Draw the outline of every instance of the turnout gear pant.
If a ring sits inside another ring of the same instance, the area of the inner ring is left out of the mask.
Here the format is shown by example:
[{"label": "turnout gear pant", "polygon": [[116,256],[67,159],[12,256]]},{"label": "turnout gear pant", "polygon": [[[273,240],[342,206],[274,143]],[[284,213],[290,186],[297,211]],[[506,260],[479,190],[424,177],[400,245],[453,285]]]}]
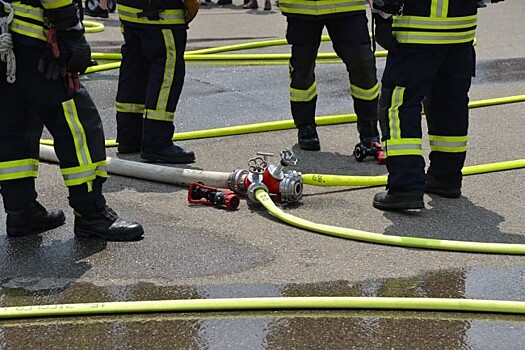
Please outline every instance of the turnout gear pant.
[{"label": "turnout gear pant", "polygon": [[[371,47],[366,15],[364,11],[329,17],[302,17],[288,16],[286,38],[291,47],[291,56],[289,64],[290,76],[290,90],[291,112],[297,127],[315,123],[315,115],[317,96],[315,73],[316,58],[321,41],[322,30],[326,26],[335,52],[343,61],[349,74],[350,90],[354,103],[354,108],[358,118],[358,127],[361,136],[378,136],[377,123],[377,110],[379,90],[379,85],[376,75],[375,59]],[[374,130],[369,130],[372,124]]]},{"label": "turnout gear pant", "polygon": [[400,44],[398,51],[389,53],[383,78],[379,110],[379,116],[382,133],[383,146],[387,157],[386,164],[389,172],[388,183],[389,190],[394,193],[423,193],[425,188],[425,163],[422,152],[422,138],[421,115],[423,104],[428,127],[430,146],[430,164],[427,172],[437,179],[459,189],[462,179],[461,170],[465,162],[468,127],[468,94],[475,69],[475,53],[471,42],[462,44],[418,45]]},{"label": "turnout gear pant", "polygon": [[174,117],[177,104],[182,90],[185,74],[184,54],[187,38],[187,33],[185,27],[165,28],[158,26],[124,26],[124,38],[125,42],[122,47],[122,57],[116,101],[117,117],[117,141],[122,144],[131,145],[142,145],[142,151],[153,152],[161,150],[171,145],[174,132]]},{"label": "turnout gear pant", "polygon": [[2,106],[0,111],[0,186],[6,212],[22,210],[37,197],[34,181],[38,174],[39,142],[44,125],[53,136],[55,152],[60,162],[60,167],[65,183],[69,189],[70,205],[79,212],[89,212],[106,203],[101,191],[102,184],[107,176],[105,168],[106,157],[103,130],[100,117],[90,96],[83,87],[72,97],[67,97],[67,92],[62,80],[50,80],[37,71],[38,62],[45,48],[45,43],[35,40],[36,44],[32,46],[19,45],[15,42],[14,50],[17,62],[17,70],[16,81],[12,84],[6,82],[4,78],[0,79],[0,94],[2,98]]}]

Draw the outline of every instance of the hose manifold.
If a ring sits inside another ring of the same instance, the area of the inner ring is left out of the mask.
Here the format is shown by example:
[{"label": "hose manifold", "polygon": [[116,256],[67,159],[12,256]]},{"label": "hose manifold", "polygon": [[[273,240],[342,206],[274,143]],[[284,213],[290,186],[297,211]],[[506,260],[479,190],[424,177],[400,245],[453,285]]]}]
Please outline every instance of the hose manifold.
[{"label": "hose manifold", "polygon": [[303,192],[303,185],[302,174],[294,170],[285,171],[285,167],[289,165],[296,165],[297,159],[291,150],[287,149],[281,152],[281,159],[279,165],[268,165],[266,157],[273,155],[269,153],[258,152],[256,157],[249,160],[248,165],[248,170],[236,170],[228,177],[228,185],[231,190],[239,194],[245,194],[253,201],[257,201],[254,196],[255,190],[262,188],[269,194],[276,196],[278,200],[285,202],[296,202],[301,200]]}]

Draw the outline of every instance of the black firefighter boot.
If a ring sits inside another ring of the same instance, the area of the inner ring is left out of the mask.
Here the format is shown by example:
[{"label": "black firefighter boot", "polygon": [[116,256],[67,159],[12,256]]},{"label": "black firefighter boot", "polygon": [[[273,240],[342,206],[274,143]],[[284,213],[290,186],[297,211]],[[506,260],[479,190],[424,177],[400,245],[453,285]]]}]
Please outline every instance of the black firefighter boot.
[{"label": "black firefighter boot", "polygon": [[320,143],[315,124],[308,124],[306,125],[298,126],[298,142],[301,149],[311,151],[320,151]]},{"label": "black firefighter boot", "polygon": [[400,211],[412,209],[420,209],[424,208],[423,195],[409,194],[395,194],[388,190],[383,192],[377,193],[374,197],[373,203],[373,207],[381,210],[394,211]]},{"label": "black firefighter boot", "polygon": [[139,224],[135,222],[131,222],[120,218],[118,216],[111,208],[106,205],[104,205],[101,209],[90,213],[81,214],[75,211],[75,215],[74,232],[76,236],[84,238],[98,238],[109,241],[131,241],[139,239],[144,233],[143,227]]},{"label": "black firefighter boot", "polygon": [[426,193],[435,194],[445,198],[457,198],[461,197],[461,185],[456,185],[450,184],[444,181],[439,180],[431,175],[427,174],[426,177],[426,184],[425,191]]},{"label": "black firefighter boot", "polygon": [[174,127],[173,123],[148,119],[144,119],[144,134],[142,147],[141,158],[148,162],[153,162],[177,164],[184,164],[193,163],[195,160],[195,155],[192,151],[184,149],[172,143],[172,137],[174,133]]},{"label": "black firefighter boot", "polygon": [[122,219],[110,208],[107,206],[106,201],[102,193],[102,186],[106,178],[97,177],[93,182],[91,191],[85,184],[69,187],[69,204],[74,210],[75,217],[74,228],[74,232],[76,236],[84,238],[98,238],[109,241],[131,241],[136,240],[144,234],[143,228],[140,224]]},{"label": "black firefighter boot", "polygon": [[64,224],[65,218],[63,211],[58,209],[48,210],[35,200],[36,201],[30,203],[26,209],[18,211],[7,211],[6,230],[8,236],[15,237],[27,236],[27,235],[39,233],[56,228]]}]

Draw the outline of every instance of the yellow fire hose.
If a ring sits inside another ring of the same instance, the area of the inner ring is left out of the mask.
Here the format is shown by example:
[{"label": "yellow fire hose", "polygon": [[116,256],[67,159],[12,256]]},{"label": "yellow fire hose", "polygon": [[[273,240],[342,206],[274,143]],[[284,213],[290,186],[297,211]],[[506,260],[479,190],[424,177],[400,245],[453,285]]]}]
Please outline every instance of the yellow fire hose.
[{"label": "yellow fire hose", "polygon": [[405,236],[393,236],[328,225],[320,224],[296,217],[281,210],[274,204],[267,192],[262,189],[256,190],[255,197],[270,213],[279,219],[296,227],[302,228],[311,231],[353,240],[390,245],[417,248],[469,252],[481,253],[525,255],[525,244],[484,243],[480,242],[458,241],[422,238]]},{"label": "yellow fire hose", "polygon": [[86,21],[84,19],[83,23],[85,28],[85,32],[88,33],[93,33],[102,32],[106,29],[105,28],[103,24],[98,22]]},{"label": "yellow fire hose", "polygon": [[[382,186],[387,184],[387,175],[373,176],[352,176],[323,174],[302,174],[303,183],[307,185],[320,186]],[[467,166],[462,169],[462,173],[464,176],[515,169],[525,168],[525,159],[518,159],[520,160],[505,161],[494,163],[484,164],[471,166]]]},{"label": "yellow fire hose", "polygon": [[389,297],[266,297],[262,298],[230,298],[208,299],[163,300],[145,301],[111,302],[44,305],[35,305],[0,308],[0,319],[13,319],[43,317],[56,317],[119,314],[172,312],[207,312],[281,310],[340,309],[369,309],[468,312],[480,312],[510,314],[525,314],[525,302],[517,301],[486,300],[447,298],[411,298]]}]

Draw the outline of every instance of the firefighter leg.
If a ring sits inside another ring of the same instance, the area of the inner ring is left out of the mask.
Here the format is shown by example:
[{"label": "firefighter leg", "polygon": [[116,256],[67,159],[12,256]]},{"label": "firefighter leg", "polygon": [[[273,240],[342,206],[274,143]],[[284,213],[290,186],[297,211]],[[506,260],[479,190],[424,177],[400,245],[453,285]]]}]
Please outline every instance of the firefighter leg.
[{"label": "firefighter leg", "polygon": [[125,42],[122,46],[122,59],[120,68],[117,94],[116,98],[117,140],[119,153],[139,153],[142,147],[144,106],[146,97],[147,82],[149,79],[149,63],[144,54],[141,45],[140,38],[136,33],[137,29],[124,27],[124,38]]},{"label": "firefighter leg", "polygon": [[82,86],[79,91],[72,99],[66,100],[57,107],[51,108],[49,113],[45,115],[44,123],[55,139],[54,148],[60,163],[61,172],[69,191],[69,202],[75,213],[75,221],[74,232],[78,237],[91,238],[100,238],[106,240],[126,241],[138,239],[144,232],[141,225],[121,219],[107,204],[102,192],[102,186],[107,177],[105,165],[106,161],[104,134],[100,117],[91,97]]},{"label": "firefighter leg", "polygon": [[382,82],[382,89],[379,104],[379,117],[383,138],[383,146],[387,156],[386,163],[389,174],[388,179],[387,192],[378,193],[374,198],[373,207],[384,210],[399,210],[423,208],[423,195],[425,188],[425,164],[422,152],[421,103],[425,95],[429,93],[446,51],[437,45],[423,48],[413,48],[400,45],[399,52],[390,52],[387,62]]},{"label": "firefighter leg", "polygon": [[345,64],[349,75],[350,87],[350,93],[353,99],[355,111],[357,115],[357,126],[360,141],[355,147],[353,153],[357,161],[362,161],[368,156],[372,156],[382,165],[385,161],[384,153],[380,143],[377,112],[379,91],[379,85],[376,76],[375,58],[372,51],[368,31],[366,13],[355,13],[344,17],[331,19],[326,23],[335,51]]},{"label": "firefighter leg", "polygon": [[[62,225],[65,220],[64,213],[60,210],[47,211],[37,200],[37,193],[35,187],[35,181],[38,171],[38,142],[42,132],[42,123],[28,108],[28,104],[23,100],[23,96],[19,91],[20,81],[13,84],[7,84],[3,78],[0,84],[0,94],[6,98],[7,103],[3,104],[0,116],[0,161],[0,191],[7,215],[6,232],[8,236],[23,236],[48,230]],[[20,59],[18,63],[21,70],[24,60]]]},{"label": "firefighter leg", "polygon": [[474,70],[475,60],[474,48],[471,43],[459,45],[451,45],[447,55],[436,77],[431,91],[425,100],[425,110],[429,134],[431,152],[430,157],[430,163],[427,173],[427,181],[426,192],[436,194],[450,198],[456,198],[461,195],[462,169],[465,161],[467,144],[468,122],[468,95]]},{"label": "firefighter leg", "polygon": [[379,85],[376,75],[376,70],[375,59],[371,47],[371,43],[368,32],[367,19],[365,14],[358,13],[332,19],[327,22],[327,29],[332,40],[334,49],[337,54],[344,62],[349,75],[350,85],[350,92],[354,102],[354,108],[358,118],[357,125],[361,141],[379,141],[379,133],[377,125],[377,113],[379,90]]},{"label": "firefighter leg", "polygon": [[151,63],[145,105],[143,146],[141,157],[149,162],[161,162],[179,164],[191,163],[195,161],[195,156],[193,152],[174,145],[172,140],[174,132],[174,119],[176,107],[183,87],[185,72],[184,54],[187,38],[187,33],[185,29],[165,29],[149,28],[141,32],[141,37],[143,49]]},{"label": "firefighter leg", "polygon": [[316,84],[314,71],[316,58],[320,44],[323,25],[321,21],[287,17],[288,24],[287,27],[286,38],[291,47],[291,56],[289,64],[290,78],[290,96],[291,110],[295,125],[298,129],[298,138],[299,146],[305,150],[320,150],[320,144],[316,129],[315,119],[315,115],[317,96]]}]

